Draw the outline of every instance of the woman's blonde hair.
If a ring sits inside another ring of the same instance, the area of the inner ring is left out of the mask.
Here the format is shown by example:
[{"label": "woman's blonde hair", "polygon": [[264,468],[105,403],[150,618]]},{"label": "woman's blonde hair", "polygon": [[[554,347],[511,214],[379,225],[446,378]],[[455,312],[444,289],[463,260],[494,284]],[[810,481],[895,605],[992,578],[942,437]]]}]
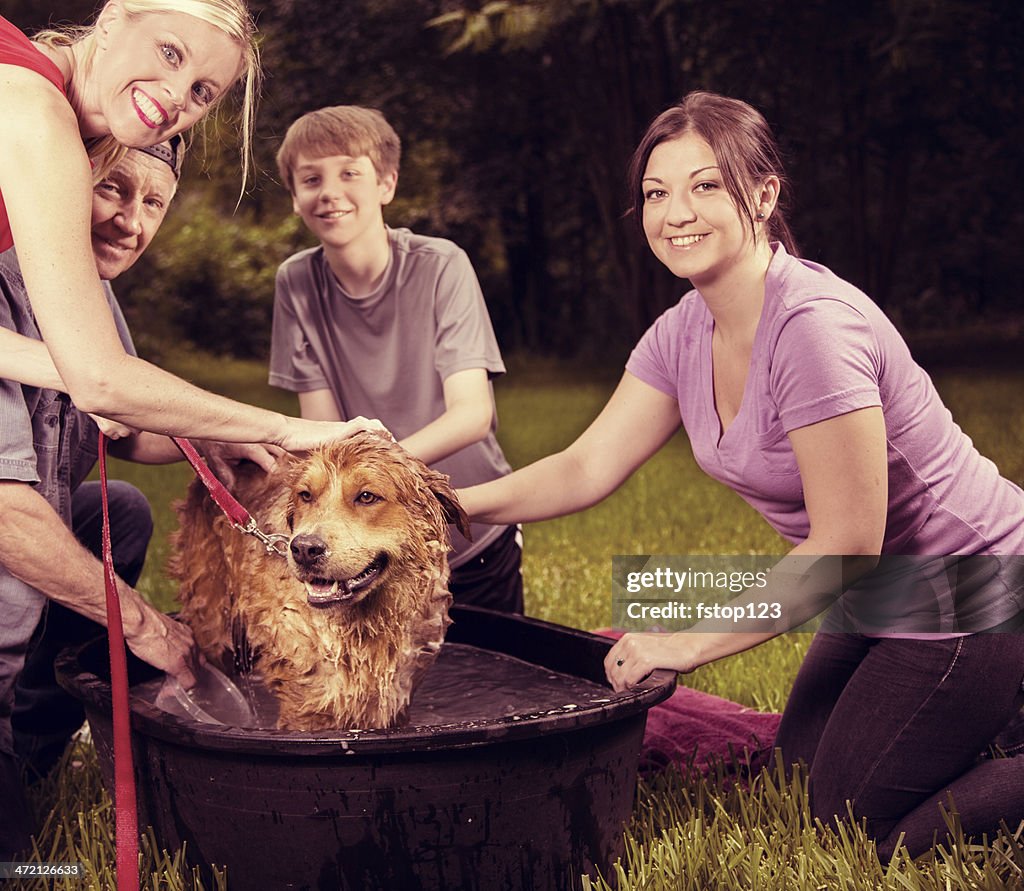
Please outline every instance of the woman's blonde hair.
[{"label": "woman's blonde hair", "polygon": [[[177,13],[190,15],[216,27],[237,43],[242,53],[242,72],[239,78],[243,82],[239,126],[242,138],[242,188],[243,192],[252,168],[252,148],[257,103],[262,75],[255,26],[243,0],[116,0],[129,18],[152,13]],[[84,71],[88,74],[95,55],[94,25],[43,31],[33,36],[33,40],[51,47],[65,47],[83,42]],[[88,142],[86,147],[93,164],[93,179],[98,182],[123,158],[127,150],[111,137],[105,136]]]}]

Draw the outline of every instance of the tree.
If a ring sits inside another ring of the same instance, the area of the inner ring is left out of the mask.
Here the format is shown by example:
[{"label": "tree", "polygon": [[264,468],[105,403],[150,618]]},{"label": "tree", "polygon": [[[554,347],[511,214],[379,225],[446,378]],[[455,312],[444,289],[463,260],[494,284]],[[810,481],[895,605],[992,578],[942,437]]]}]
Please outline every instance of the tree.
[{"label": "tree", "polygon": [[[716,0],[349,0],[341,10],[323,0],[254,0],[268,75],[259,123],[257,161],[263,173],[237,214],[238,162],[229,106],[205,153],[198,140],[184,186],[233,225],[273,230],[290,214],[290,199],[274,173],[273,155],[286,127],[298,114],[323,105],[353,103],[381,108],[403,138],[404,155],[397,199],[387,212],[390,223],[452,238],[466,248],[478,270],[502,346],[544,352],[581,353],[617,362],[649,323],[686,289],[655,262],[626,212],[625,173],[630,154],[653,116],[690,89],[710,89],[749,101],[763,112],[781,140],[793,185],[791,221],[803,254],[855,282],[907,326],[968,320],[979,312],[1004,317],[1017,310],[1018,247],[1024,235],[1024,187],[1018,172],[1024,114],[1024,5],[990,0],[807,0],[799,5],[781,0]],[[292,242],[265,256],[267,267],[277,266]],[[27,15],[40,16],[22,0],[7,0]],[[270,294],[257,301],[269,319]],[[204,157],[210,180],[195,175]]]}]

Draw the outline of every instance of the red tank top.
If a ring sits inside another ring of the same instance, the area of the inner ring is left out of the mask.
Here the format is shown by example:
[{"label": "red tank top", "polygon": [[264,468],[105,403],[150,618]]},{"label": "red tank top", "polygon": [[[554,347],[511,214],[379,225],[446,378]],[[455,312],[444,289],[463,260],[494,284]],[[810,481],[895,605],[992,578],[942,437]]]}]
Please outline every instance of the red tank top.
[{"label": "red tank top", "polygon": [[[66,96],[66,92],[61,71],[52,61],[38,50],[21,31],[0,15],[0,64],[10,64],[31,70],[43,76],[52,83]],[[14,244],[5,206],[0,194],[0,251],[6,250]]]}]

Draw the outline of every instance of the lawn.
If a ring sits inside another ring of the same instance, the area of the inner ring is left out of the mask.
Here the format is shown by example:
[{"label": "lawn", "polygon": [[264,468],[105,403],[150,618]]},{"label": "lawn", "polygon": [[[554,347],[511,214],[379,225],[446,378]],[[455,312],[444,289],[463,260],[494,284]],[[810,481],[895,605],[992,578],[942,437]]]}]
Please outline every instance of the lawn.
[{"label": "lawn", "polygon": [[[747,787],[732,785],[725,776],[702,777],[673,770],[643,782],[627,837],[627,856],[612,875],[584,883],[602,889],[819,889],[950,889],[1024,887],[1024,845],[1019,831],[969,846],[961,840],[914,862],[900,856],[883,868],[858,827],[850,824],[837,834],[812,825],[807,818],[805,791],[799,777],[785,781],[777,771],[765,771]],[[694,463],[684,436],[679,435],[603,504],[576,516],[530,525],[525,531],[526,610],[529,615],[574,627],[595,628],[611,620],[610,563],[615,554],[778,554],[785,549],[776,534],[735,495],[704,477]],[[519,360],[496,386],[501,442],[514,468],[566,445],[594,417],[615,385],[616,375],[586,373],[549,362]],[[937,385],[957,421],[1009,479],[1024,479],[1024,371],[955,369],[936,374]],[[86,747],[37,801],[43,811],[58,802],[39,841],[42,860],[88,859],[95,865],[96,887],[107,887],[99,877],[110,872],[110,805],[100,791],[91,752]],[[703,668],[685,678],[685,684],[765,710],[781,710],[810,635],[791,633],[755,650]],[[163,576],[166,539],[175,522],[170,503],[182,495],[192,472],[184,465],[149,469],[112,461],[111,475],[134,481],[148,494],[156,516],[155,544],[139,589],[164,609],[174,609],[174,588]],[[266,387],[262,365],[185,355],[167,366],[189,379],[222,393],[285,411],[296,410],[294,398]],[[193,888],[178,863],[178,851],[165,855],[146,849],[147,888]]]}]

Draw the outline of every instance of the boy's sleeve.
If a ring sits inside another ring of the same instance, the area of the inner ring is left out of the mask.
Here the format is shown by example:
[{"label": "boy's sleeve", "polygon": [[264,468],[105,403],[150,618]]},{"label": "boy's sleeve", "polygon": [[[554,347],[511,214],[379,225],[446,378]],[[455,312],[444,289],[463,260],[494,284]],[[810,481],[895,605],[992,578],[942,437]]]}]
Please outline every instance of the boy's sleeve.
[{"label": "boy's sleeve", "polygon": [[275,295],[272,328],[269,381],[270,385],[294,392],[306,392],[330,387],[326,377],[303,328],[287,274],[283,267],[278,270],[275,282]]},{"label": "boy's sleeve", "polygon": [[435,300],[436,333],[435,348],[435,367],[442,381],[456,372],[483,367],[491,378],[501,375],[505,369],[478,279],[466,253],[458,248],[442,268],[438,278]]}]

